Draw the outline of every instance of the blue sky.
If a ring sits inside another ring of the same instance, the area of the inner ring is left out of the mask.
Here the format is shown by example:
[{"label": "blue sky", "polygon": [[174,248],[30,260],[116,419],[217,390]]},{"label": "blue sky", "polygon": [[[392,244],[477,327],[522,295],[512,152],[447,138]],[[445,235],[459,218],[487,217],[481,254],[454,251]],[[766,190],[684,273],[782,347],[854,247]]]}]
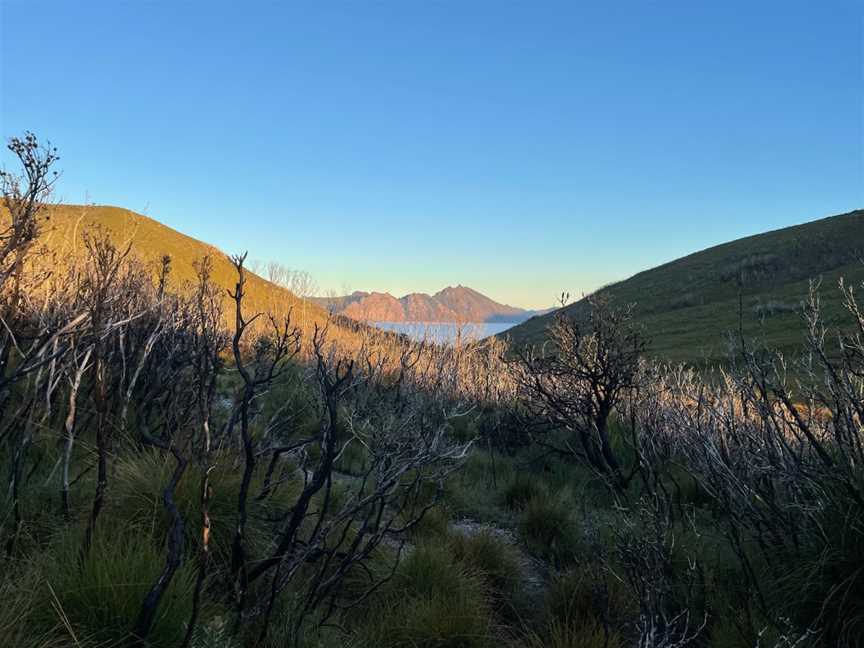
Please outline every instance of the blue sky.
[{"label": "blue sky", "polygon": [[563,289],[575,294],[719,242],[864,206],[864,10],[860,2],[422,2],[283,3],[245,2],[54,2],[0,0],[0,133],[5,137],[30,129],[61,148],[63,175],[58,194],[66,201],[126,206],[219,247],[309,270],[323,288],[381,290],[401,294],[463,283],[510,304],[547,307]]}]

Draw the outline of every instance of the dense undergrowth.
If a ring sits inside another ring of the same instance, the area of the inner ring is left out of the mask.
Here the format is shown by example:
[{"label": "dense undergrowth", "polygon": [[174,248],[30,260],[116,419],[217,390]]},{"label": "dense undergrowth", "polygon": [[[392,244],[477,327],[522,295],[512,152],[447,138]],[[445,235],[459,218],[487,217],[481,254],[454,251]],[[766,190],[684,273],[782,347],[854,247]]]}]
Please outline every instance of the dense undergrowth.
[{"label": "dense undergrowth", "polygon": [[[623,575],[627,567],[612,556],[623,523],[605,485],[583,466],[527,447],[513,452],[475,450],[463,469],[447,478],[443,499],[411,533],[394,575],[360,606],[345,613],[333,627],[309,628],[300,646],[553,646],[629,646],[640,602]],[[0,634],[17,646],[117,646],[128,639],[144,596],[161,569],[170,521],[162,508],[160,488],[172,471],[172,463],[159,453],[131,449],[119,460],[102,527],[86,560],[79,555],[88,507],[78,505],[69,519],[58,523],[56,489],[36,488],[24,503],[28,524],[2,578],[3,597],[11,604],[0,610]],[[678,538],[671,566],[675,606],[691,605],[694,618],[710,615],[697,645],[721,646],[794,645],[802,635],[808,638],[797,645],[828,645],[806,631],[827,595],[862,568],[861,544],[847,544],[861,529],[837,527],[824,529],[833,545],[784,565],[781,573],[763,561],[753,565],[770,609],[782,610],[785,625],[777,627],[760,611],[740,562],[724,537],[724,519],[711,510],[711,500],[678,473],[666,478],[666,488],[677,492],[675,506],[690,512],[668,530]],[[147,646],[177,646],[189,621],[198,538],[191,532],[186,539],[186,559],[162,601]],[[230,570],[230,546],[240,480],[227,455],[212,496],[212,588],[217,589]],[[192,646],[242,646],[257,642],[254,626],[232,630],[233,610],[229,602],[215,601],[204,607]],[[300,482],[287,482],[268,501],[250,510],[249,541],[263,555],[279,519],[299,492]],[[294,639],[292,608],[288,604],[274,617],[265,645],[281,646]],[[837,604],[851,633],[861,622],[861,603],[859,583],[853,582]],[[198,510],[197,483],[183,480],[175,493],[179,509],[189,521]],[[396,546],[383,546],[366,568],[389,578]],[[697,597],[684,590],[692,575],[689,560],[698,560]],[[36,483],[45,483],[52,463],[48,456],[31,478]],[[464,518],[478,522],[466,531],[458,523]],[[634,492],[630,506],[638,506],[639,496]],[[366,577],[356,574],[360,590]],[[252,482],[260,488],[260,470]]]},{"label": "dense undergrowth", "polygon": [[0,240],[3,331],[0,335],[0,459],[7,487],[0,516],[3,570],[0,574],[0,638],[4,645],[27,647],[186,646],[221,648],[263,646],[644,648],[858,646],[864,633],[864,498],[864,320],[852,289],[841,285],[847,320],[823,323],[815,285],[803,312],[801,355],[788,359],[741,338],[732,341],[729,368],[712,376],[644,361],[645,341],[626,309],[594,299],[588,323],[558,317],[542,350],[514,350],[505,363],[497,343],[437,347],[401,341],[387,350],[358,340],[352,353],[328,343],[326,328],[315,328],[311,341],[287,320],[249,312],[244,305],[245,256],[232,259],[237,276],[227,317],[204,258],[197,263],[195,283],[172,283],[168,257],[154,271],[99,232],[86,233],[86,253],[60,278],[44,270],[33,250],[54,157],[29,136],[11,143],[28,172],[21,178],[2,177],[8,226]]}]

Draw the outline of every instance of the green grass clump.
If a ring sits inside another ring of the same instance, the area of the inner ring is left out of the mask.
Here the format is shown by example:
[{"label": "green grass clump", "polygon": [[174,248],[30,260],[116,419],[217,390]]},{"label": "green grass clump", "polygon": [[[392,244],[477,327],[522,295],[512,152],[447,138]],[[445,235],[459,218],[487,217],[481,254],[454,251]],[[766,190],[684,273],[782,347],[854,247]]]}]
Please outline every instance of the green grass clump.
[{"label": "green grass clump", "polygon": [[508,482],[504,486],[502,494],[504,502],[508,509],[513,510],[522,510],[529,501],[544,494],[544,488],[542,482],[535,476],[529,473],[523,472],[516,472]]},{"label": "green grass clump", "polygon": [[502,519],[507,517],[507,511],[502,507],[498,489],[511,478],[514,470],[512,460],[501,455],[491,455],[485,452],[474,452],[466,461],[462,468],[450,476],[445,485],[444,500],[452,516],[456,518],[470,518],[482,521],[501,523]]},{"label": "green grass clump", "polygon": [[556,576],[550,583],[545,602],[546,615],[550,622],[555,620],[571,624],[587,624],[600,619],[605,619],[620,628],[633,613],[632,602],[625,587],[616,579],[585,565],[572,568]]},{"label": "green grass clump", "polygon": [[[162,500],[162,492],[176,465],[170,454],[148,449],[140,452],[129,452],[117,462],[114,477],[109,489],[106,515],[136,526],[150,535],[154,542],[162,543],[171,525],[171,519],[165,510]],[[211,558],[218,564],[227,563],[237,519],[237,500],[242,478],[242,469],[233,467],[228,457],[213,456],[212,460],[216,467],[210,474]],[[256,499],[263,486],[263,473],[266,467],[259,465],[253,477],[248,502],[250,514],[246,532],[247,541],[255,552],[265,550],[272,537],[272,528],[265,520],[288,508],[294,500],[299,487],[296,482],[283,483],[264,502]],[[200,543],[201,497],[201,471],[193,464],[189,464],[174,493],[175,504],[186,523],[187,547],[189,552],[196,552]],[[274,482],[279,479],[278,469],[274,476]]]},{"label": "green grass clump", "polygon": [[449,545],[455,560],[469,570],[478,573],[489,586],[496,596],[507,597],[513,594],[518,588],[521,577],[518,555],[513,547],[495,536],[492,532],[485,530],[475,534],[455,533],[450,539]]},{"label": "green grass clump", "polygon": [[450,431],[450,438],[459,443],[465,443],[477,437],[479,433],[477,426],[477,416],[458,416],[449,421]]},{"label": "green grass clump", "polygon": [[578,557],[580,545],[578,527],[571,514],[572,504],[562,496],[542,494],[534,497],[527,502],[519,519],[519,534],[530,552],[559,566],[571,563]]},{"label": "green grass clump", "polygon": [[[81,534],[70,532],[61,538],[38,566],[40,585],[38,602],[30,614],[30,627],[38,631],[53,633],[70,643],[116,645],[129,641],[144,598],[159,576],[166,560],[163,549],[155,545],[141,529],[111,524],[106,518],[85,559],[80,559]],[[194,581],[194,567],[188,560],[178,569],[161,601],[146,646],[177,646],[182,640],[191,612],[191,591]]]},{"label": "green grass clump", "polygon": [[433,540],[437,541],[447,537],[449,530],[449,519],[445,510],[439,505],[432,508],[425,512],[419,522],[412,527],[409,532],[409,540],[414,543],[422,542],[425,540]]},{"label": "green grass clump", "polygon": [[[61,513],[61,472],[56,466],[62,450],[57,444],[55,439],[44,436],[29,448],[25,480],[19,494],[18,505],[22,523],[18,528],[15,524],[12,498],[4,496],[0,502],[0,548],[12,551],[17,560],[40,552],[58,531],[65,532],[65,527],[58,524],[58,517]],[[90,510],[95,479],[95,471],[82,472],[73,492],[70,504],[70,516],[75,517]],[[85,465],[90,462],[92,449],[79,442],[73,452],[73,466]],[[0,466],[9,466],[13,462],[10,445],[0,443]]]},{"label": "green grass clump", "polygon": [[799,627],[819,626],[825,644],[854,645],[864,634],[864,513],[829,510],[823,512],[819,536],[811,531],[807,545],[799,553],[796,560],[787,562],[779,573],[766,573],[766,595],[776,609],[780,610]]},{"label": "green grass clump", "polygon": [[448,546],[418,546],[404,561],[380,598],[364,614],[364,622],[357,630],[358,641],[364,646],[411,647],[423,646],[436,647],[483,648],[492,645],[492,614],[483,577],[454,561]]},{"label": "green grass clump", "polygon": [[529,631],[524,638],[514,644],[512,648],[624,648],[625,644],[617,634],[613,632],[608,633],[598,621],[592,621],[583,625],[577,625],[558,620],[553,620],[540,630]]},{"label": "green grass clump", "polygon": [[622,588],[589,568],[570,568],[552,579],[545,597],[543,618],[539,628],[529,629],[517,645],[526,648],[598,648],[602,647],[617,648],[625,645],[620,635],[613,630],[607,631],[606,627],[621,628],[629,610],[629,604]]},{"label": "green grass clump", "polygon": [[64,640],[60,636],[61,624],[59,618],[55,624],[46,623],[37,629],[30,621],[41,605],[45,606],[45,600],[50,594],[34,565],[27,563],[5,569],[0,579],[0,599],[3,603],[0,607],[0,636],[2,645],[13,646],[17,648],[50,648],[64,645]]}]

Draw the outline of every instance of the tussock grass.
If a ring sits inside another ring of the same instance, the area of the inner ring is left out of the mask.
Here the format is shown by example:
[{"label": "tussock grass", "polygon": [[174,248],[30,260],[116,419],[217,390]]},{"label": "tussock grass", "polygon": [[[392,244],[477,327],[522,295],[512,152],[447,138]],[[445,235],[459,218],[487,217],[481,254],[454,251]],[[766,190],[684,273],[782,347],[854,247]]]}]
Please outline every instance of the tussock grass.
[{"label": "tussock grass", "polygon": [[520,640],[512,644],[512,648],[624,648],[626,645],[618,634],[607,632],[600,623],[593,621],[583,625],[579,625],[555,619],[549,622],[545,627],[538,631],[530,631]]},{"label": "tussock grass", "polygon": [[507,508],[511,510],[522,510],[527,504],[531,500],[545,495],[543,482],[533,475],[525,472],[515,472],[505,485],[502,494],[504,502]]},{"label": "tussock grass", "polygon": [[[147,449],[138,452],[131,452],[118,459],[114,479],[109,488],[109,515],[118,518],[118,523],[134,525],[146,533],[157,543],[162,543],[172,522],[162,504],[162,492],[176,465],[171,455]],[[211,522],[211,555],[217,563],[224,563],[228,560],[237,514],[237,501],[242,475],[240,468],[232,465],[228,456],[213,456],[215,468],[210,474],[211,493],[209,503]],[[252,482],[249,501],[250,511],[247,537],[252,549],[265,550],[272,536],[270,519],[281,511],[288,508],[298,492],[299,486],[296,480],[280,484],[274,495],[260,503],[254,498],[263,488],[263,474],[267,467],[259,465]],[[195,465],[189,465],[174,493],[175,502],[185,521],[189,553],[197,551],[200,543],[201,489],[201,474]],[[280,476],[277,470],[274,481]]]},{"label": "tussock grass", "polygon": [[864,513],[827,510],[823,516],[823,538],[811,540],[811,545],[799,560],[786,564],[782,570],[766,571],[765,578],[769,600],[779,609],[785,610],[787,615],[801,626],[813,619],[818,619],[822,628],[831,636],[852,645],[864,636]]},{"label": "tussock grass", "polygon": [[515,471],[513,458],[497,453],[491,455],[487,452],[478,450],[468,458],[464,466],[450,477],[445,486],[444,500],[448,510],[454,518],[468,518],[500,524],[507,522],[508,513],[501,505],[499,488],[514,476]]},{"label": "tussock grass", "polygon": [[496,597],[505,598],[513,595],[519,587],[522,576],[517,553],[514,548],[497,537],[488,529],[475,534],[455,533],[450,537],[449,546],[455,560],[473,573],[479,574]]},{"label": "tussock grass", "polygon": [[367,612],[364,624],[357,630],[357,641],[364,646],[416,647],[421,646],[479,648],[493,645],[493,616],[488,597],[488,587],[482,575],[455,561],[448,547],[440,545],[423,545],[416,548],[405,560],[382,596]]},{"label": "tussock grass", "polygon": [[[36,633],[64,640],[69,645],[120,645],[125,642],[135,645],[130,633],[136,621],[144,597],[158,577],[164,564],[164,554],[139,527],[107,524],[96,535],[90,551],[82,561],[80,552],[82,536],[78,533],[69,533],[60,538],[43,557],[35,562],[29,581],[37,585],[29,610],[29,628]],[[190,593],[194,579],[194,570],[187,562],[176,573],[159,607],[147,646],[177,646],[182,639],[191,610]]]},{"label": "tussock grass", "polygon": [[622,625],[634,612],[629,594],[619,580],[596,569],[596,565],[585,563],[562,572],[552,579],[547,592],[545,602],[546,615],[550,622],[554,620],[567,623],[586,624],[599,619],[606,619],[613,625]]},{"label": "tussock grass", "polygon": [[450,520],[446,512],[442,506],[435,506],[426,512],[418,524],[413,527],[409,534],[409,539],[414,543],[421,543],[425,541],[444,541],[449,533],[449,526]]},{"label": "tussock grass", "polygon": [[513,644],[514,648],[598,648],[602,647],[623,648],[627,644],[617,630],[633,612],[625,591],[615,580],[604,577],[602,573],[581,565],[560,573],[553,578],[546,593],[542,616],[538,624],[525,630],[523,636]]},{"label": "tussock grass", "polygon": [[574,504],[562,495],[541,494],[531,498],[525,505],[520,516],[518,526],[520,536],[530,552],[559,566],[573,563],[579,557],[580,541],[578,526],[572,514]]},{"label": "tussock grass", "polygon": [[48,597],[53,596],[46,584],[40,577],[39,570],[29,562],[6,570],[0,580],[0,600],[4,601],[0,607],[0,635],[4,645],[26,648],[53,648],[70,644],[63,637],[63,619],[56,614],[53,621],[36,628],[30,620],[37,615],[40,605],[45,605]]}]

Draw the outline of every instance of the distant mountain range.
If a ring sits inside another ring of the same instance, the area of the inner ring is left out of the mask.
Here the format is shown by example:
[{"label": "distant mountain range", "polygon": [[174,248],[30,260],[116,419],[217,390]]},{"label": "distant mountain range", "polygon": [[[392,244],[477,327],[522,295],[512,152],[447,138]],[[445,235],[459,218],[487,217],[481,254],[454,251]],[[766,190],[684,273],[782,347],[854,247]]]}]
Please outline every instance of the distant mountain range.
[{"label": "distant mountain range", "polygon": [[448,287],[432,295],[421,293],[413,293],[397,298],[388,293],[356,291],[346,296],[327,298],[314,298],[315,302],[335,313],[360,321],[385,322],[446,322],[469,323],[519,323],[545,311],[532,311],[499,303],[470,288],[460,285]]}]

